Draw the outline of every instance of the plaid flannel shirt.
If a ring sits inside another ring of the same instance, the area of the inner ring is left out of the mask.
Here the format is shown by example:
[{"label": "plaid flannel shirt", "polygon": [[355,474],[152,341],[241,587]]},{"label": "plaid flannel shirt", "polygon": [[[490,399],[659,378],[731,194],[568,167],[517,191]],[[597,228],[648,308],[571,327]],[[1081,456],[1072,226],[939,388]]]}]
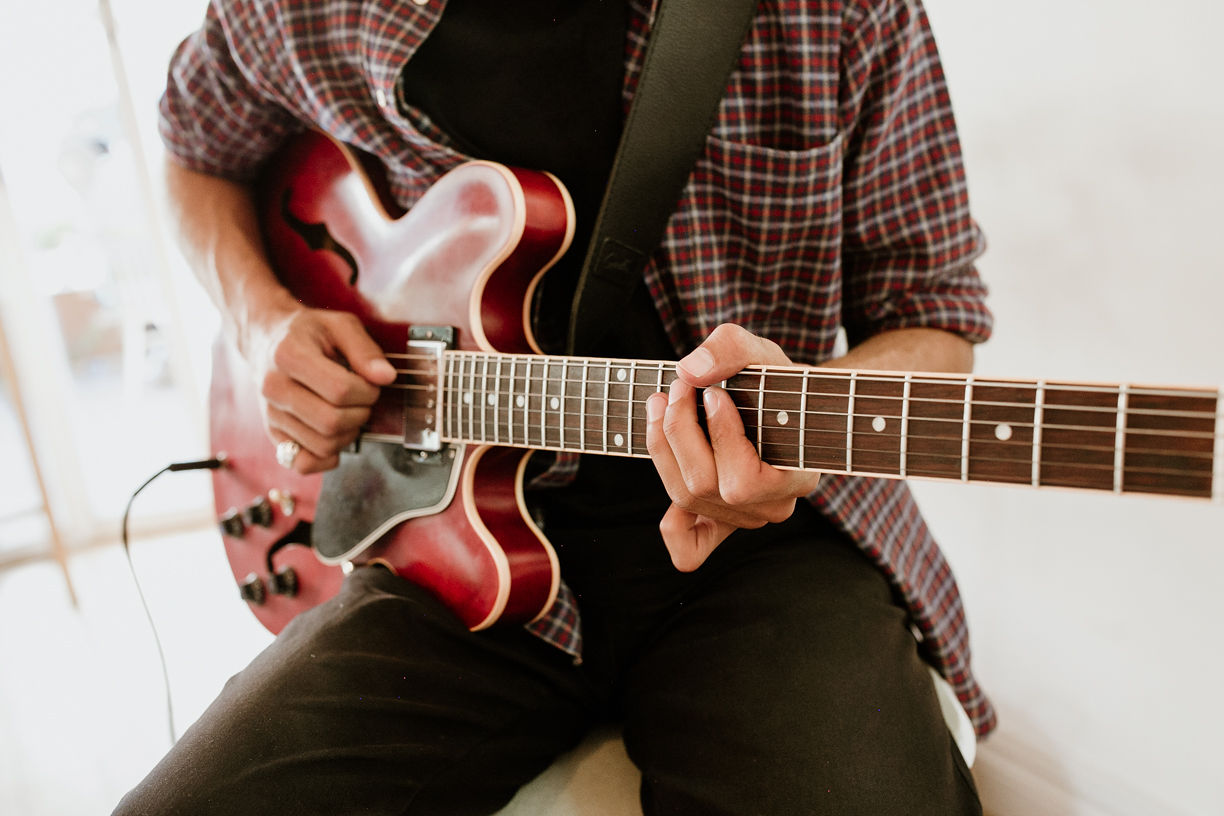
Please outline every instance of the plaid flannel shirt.
[{"label": "plaid flannel shirt", "polygon": [[[763,0],[701,157],[644,275],[677,352],[691,350],[719,323],[733,322],[777,342],[796,362],[815,364],[832,357],[840,329],[851,344],[884,330],[934,326],[980,342],[990,334],[991,319],[974,263],[984,244],[969,212],[959,144],[938,54],[920,0]],[[393,195],[409,207],[444,173],[467,159],[425,115],[396,108],[396,84],[400,71],[441,15],[446,0],[212,0],[204,25],[181,45],[173,58],[161,110],[162,139],[176,160],[195,170],[247,180],[290,131],[315,127],[381,158],[388,170]],[[956,582],[904,482],[827,473],[809,499],[859,543],[904,598],[926,657],[950,681],[980,735],[992,730],[996,715],[970,672],[967,626]],[[627,108],[636,88],[655,5],[651,0],[630,0],[624,97]],[[534,626],[537,634],[576,655],[581,649],[579,618],[572,596],[564,592],[553,610]],[[552,475],[562,477],[576,465],[563,457]]]}]

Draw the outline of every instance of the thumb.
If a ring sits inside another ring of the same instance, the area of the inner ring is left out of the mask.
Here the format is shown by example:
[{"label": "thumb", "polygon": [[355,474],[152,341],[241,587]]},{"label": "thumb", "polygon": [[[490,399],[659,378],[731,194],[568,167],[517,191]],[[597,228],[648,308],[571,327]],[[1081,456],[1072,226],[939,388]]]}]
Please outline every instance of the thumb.
[{"label": "thumb", "polygon": [[388,385],[396,379],[397,371],[386,358],[382,350],[365,330],[357,319],[334,322],[330,328],[331,340],[334,349],[348,365],[352,371],[374,385]]}]

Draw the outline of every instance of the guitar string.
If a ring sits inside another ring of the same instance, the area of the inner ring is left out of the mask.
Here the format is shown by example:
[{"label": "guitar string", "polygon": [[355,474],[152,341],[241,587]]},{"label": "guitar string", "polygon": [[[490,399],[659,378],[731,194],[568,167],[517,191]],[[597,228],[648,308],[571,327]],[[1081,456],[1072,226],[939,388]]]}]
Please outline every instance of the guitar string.
[{"label": "guitar string", "polygon": [[[1131,427],[1126,430],[1127,438],[1165,438],[1192,441],[1207,441],[1216,439],[1216,432],[1155,428],[1143,428]],[[912,412],[907,416],[855,411],[854,419],[869,420],[900,421],[904,419],[909,423],[930,423],[943,424],[955,429],[963,428],[966,423],[962,418],[917,416]],[[1100,434],[1112,438],[1116,436],[1116,425],[1076,425],[1044,422],[1040,424],[1043,431],[1065,431]],[[990,419],[970,419],[967,424],[973,427],[1007,428],[1031,431],[1037,427],[1035,423],[1016,420]],[[601,407],[637,406],[643,404],[641,400],[588,395],[584,399],[598,401]],[[802,418],[827,417],[841,420],[849,416],[844,412],[808,409],[804,411],[781,411],[788,415],[795,413]],[[907,433],[909,439],[945,439],[960,442],[961,432],[957,430],[945,436]],[[486,393],[538,400],[541,395],[498,389]],[[846,433],[841,427],[831,428],[808,427],[805,422],[802,431],[814,433]],[[434,391],[434,386],[408,385],[394,385],[387,388],[414,391]],[[750,418],[759,413],[758,407],[737,405],[737,411]],[[499,402],[496,407],[507,412],[523,412],[524,405],[503,405]],[[769,425],[768,430],[801,433],[800,427],[784,427]],[[584,400],[582,395],[544,394],[567,400]],[[1133,452],[1158,452],[1166,449],[1145,449],[1128,446],[1127,450]],[[1070,446],[1082,449],[1114,449],[1113,445],[1103,448],[1082,446]],[[625,418],[627,414],[609,413],[607,418]],[[767,413],[773,416],[780,412],[772,406]],[[1031,443],[1015,439],[1015,444],[1027,446]],[[565,411],[567,417],[582,412]],[[1008,439],[996,439],[996,443],[1009,443]],[[443,402],[443,411],[454,404]],[[538,414],[539,407],[526,409]],[[872,430],[872,435],[885,433]],[[1205,417],[1195,417],[1207,421]]]},{"label": "guitar string", "polygon": [[[1192,419],[1213,425],[1212,431],[1153,427],[1127,427],[1127,438],[1154,437],[1189,440],[1212,440],[1216,438],[1214,424],[1219,414],[1179,412],[1162,413],[1133,410],[1121,412],[1126,416],[1185,420]],[[911,423],[943,424],[961,429],[966,423],[961,417],[922,416],[913,409],[928,404],[926,400],[915,398],[910,400],[911,409],[908,416],[876,412],[854,412],[855,419],[893,421],[905,419]],[[642,399],[607,396],[599,394],[546,393],[542,396],[570,401],[594,401],[609,408],[637,407],[645,403]],[[806,427],[806,419],[825,417],[841,419],[848,415],[843,411],[823,411],[815,408],[786,410],[774,405],[766,409],[768,415],[793,414],[800,417],[806,430],[820,431],[825,429]],[[1116,424],[1074,424],[1054,422],[1042,422],[1042,430],[1057,430],[1116,435]],[[1007,418],[969,419],[969,426],[1020,429],[1036,429],[1036,423]],[[490,396],[521,397],[538,403],[541,395],[530,390],[522,391],[513,387],[505,389],[498,382],[493,389],[473,388],[471,392]],[[414,384],[398,384],[386,387],[397,390],[432,393],[436,387]],[[759,413],[761,408],[736,404],[737,410],[748,417]],[[503,406],[499,400],[495,407],[510,411],[522,411],[523,405]],[[1015,405],[1010,407],[1031,413],[1036,407]],[[443,396],[444,410],[456,400]],[[819,399],[822,395],[809,395],[809,399]],[[1117,416],[1118,411],[1108,413],[1111,418]],[[609,416],[625,416],[625,414],[609,414]],[[1047,406],[1046,413],[1054,412]],[[788,429],[798,432],[799,427]],[[629,387],[627,383],[618,386]]]},{"label": "guitar string", "polygon": [[[524,356],[475,351],[448,351],[446,355],[476,361],[504,359],[533,364],[594,369],[635,367],[640,371],[674,367],[675,363],[660,361],[551,357],[544,355],[530,355]],[[1100,384],[1080,384],[1061,381],[1010,381],[985,378],[973,374],[972,379],[975,388],[992,388],[1054,392],[1083,392],[1116,395],[1120,385]],[[799,367],[749,366],[732,377],[756,376],[841,382],[849,382],[849,371]],[[1145,396],[1200,397],[1205,399],[1219,397],[1219,391],[1211,388],[1168,388],[1128,385],[1129,391],[1141,393]],[[909,375],[909,383],[956,387],[971,375],[925,375]],[[901,384],[908,378],[903,374],[872,372],[853,372],[859,385],[866,382]],[[437,362],[437,357],[424,355],[416,358]]]},{"label": "guitar string", "polygon": [[[1198,419],[1217,418],[1224,414],[1224,406],[1212,411],[1196,411],[1128,407],[1122,413],[1128,416],[1139,416]],[[911,396],[908,400],[902,395],[876,395],[856,393],[856,400],[867,400],[901,402],[907,401],[912,405],[963,405],[964,399]],[[1160,396],[1187,399],[1211,399],[1219,395],[1190,390],[1182,392],[1149,390],[1128,385],[1127,390],[1131,397]],[[1116,416],[1118,412],[1115,407],[1052,403],[1047,398],[1043,403],[1046,411],[1071,411]],[[727,387],[728,393],[738,394],[800,397],[800,392],[771,389]],[[976,406],[1034,410],[1037,402],[1013,402],[975,399],[971,402]],[[526,385],[542,382],[550,384],[576,384],[568,377],[529,377],[525,375],[521,380]],[[808,398],[848,399],[848,393],[807,391]],[[397,374],[407,375],[432,376],[438,374],[435,368],[423,369],[397,369]],[[655,383],[619,382],[607,384],[619,387],[649,387]],[[1048,386],[1044,390],[1056,390],[1066,393],[1079,393],[1081,389],[1066,386],[1055,389]],[[1121,386],[1117,386],[1110,392],[1099,388],[1093,392],[1116,396]],[[975,392],[989,386],[986,382],[974,379]],[[496,390],[501,391],[501,383],[510,381],[505,376],[497,378]],[[901,385],[904,380],[889,380],[894,384]],[[514,393],[512,381],[510,393]],[[595,386],[604,382],[593,382]]]}]

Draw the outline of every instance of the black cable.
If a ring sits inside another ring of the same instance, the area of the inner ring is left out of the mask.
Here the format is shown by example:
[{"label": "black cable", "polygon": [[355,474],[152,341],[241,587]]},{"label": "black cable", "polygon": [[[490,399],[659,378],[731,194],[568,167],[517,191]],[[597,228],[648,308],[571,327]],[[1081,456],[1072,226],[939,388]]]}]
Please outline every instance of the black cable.
[{"label": "black cable", "polygon": [[204,469],[214,470],[225,465],[225,455],[219,455],[213,458],[174,463],[167,465],[150,477],[134,491],[129,498],[122,518],[121,531],[121,543],[132,577],[155,643],[161,667],[166,701],[169,736],[171,747],[177,742],[177,738],[173,711],[171,689],[166,658],[158,631],[149,607],[133,562],[129,540],[129,518],[133,503],[137,496],[156,479],[167,472],[179,472]]}]

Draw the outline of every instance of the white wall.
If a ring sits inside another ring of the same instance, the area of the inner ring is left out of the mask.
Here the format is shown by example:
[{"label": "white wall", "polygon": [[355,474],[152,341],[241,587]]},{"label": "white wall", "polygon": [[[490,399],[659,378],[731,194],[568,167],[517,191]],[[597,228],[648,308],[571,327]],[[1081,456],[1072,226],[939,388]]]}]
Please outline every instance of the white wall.
[{"label": "white wall", "polygon": [[[1215,84],[1224,78],[1224,55],[1217,46],[1224,12],[1210,0],[1028,0],[927,0],[962,130],[974,210],[991,243],[981,269],[992,287],[996,337],[979,351],[978,371],[991,375],[1224,386],[1224,256],[1217,222],[1224,214],[1224,96]],[[924,483],[916,489],[962,583],[974,636],[977,670],[1000,710],[1001,729],[982,746],[978,769],[989,810],[996,814],[1217,814],[1223,812],[1224,642],[1219,631],[1218,577],[1224,570],[1224,508],[1174,500]]]}]

